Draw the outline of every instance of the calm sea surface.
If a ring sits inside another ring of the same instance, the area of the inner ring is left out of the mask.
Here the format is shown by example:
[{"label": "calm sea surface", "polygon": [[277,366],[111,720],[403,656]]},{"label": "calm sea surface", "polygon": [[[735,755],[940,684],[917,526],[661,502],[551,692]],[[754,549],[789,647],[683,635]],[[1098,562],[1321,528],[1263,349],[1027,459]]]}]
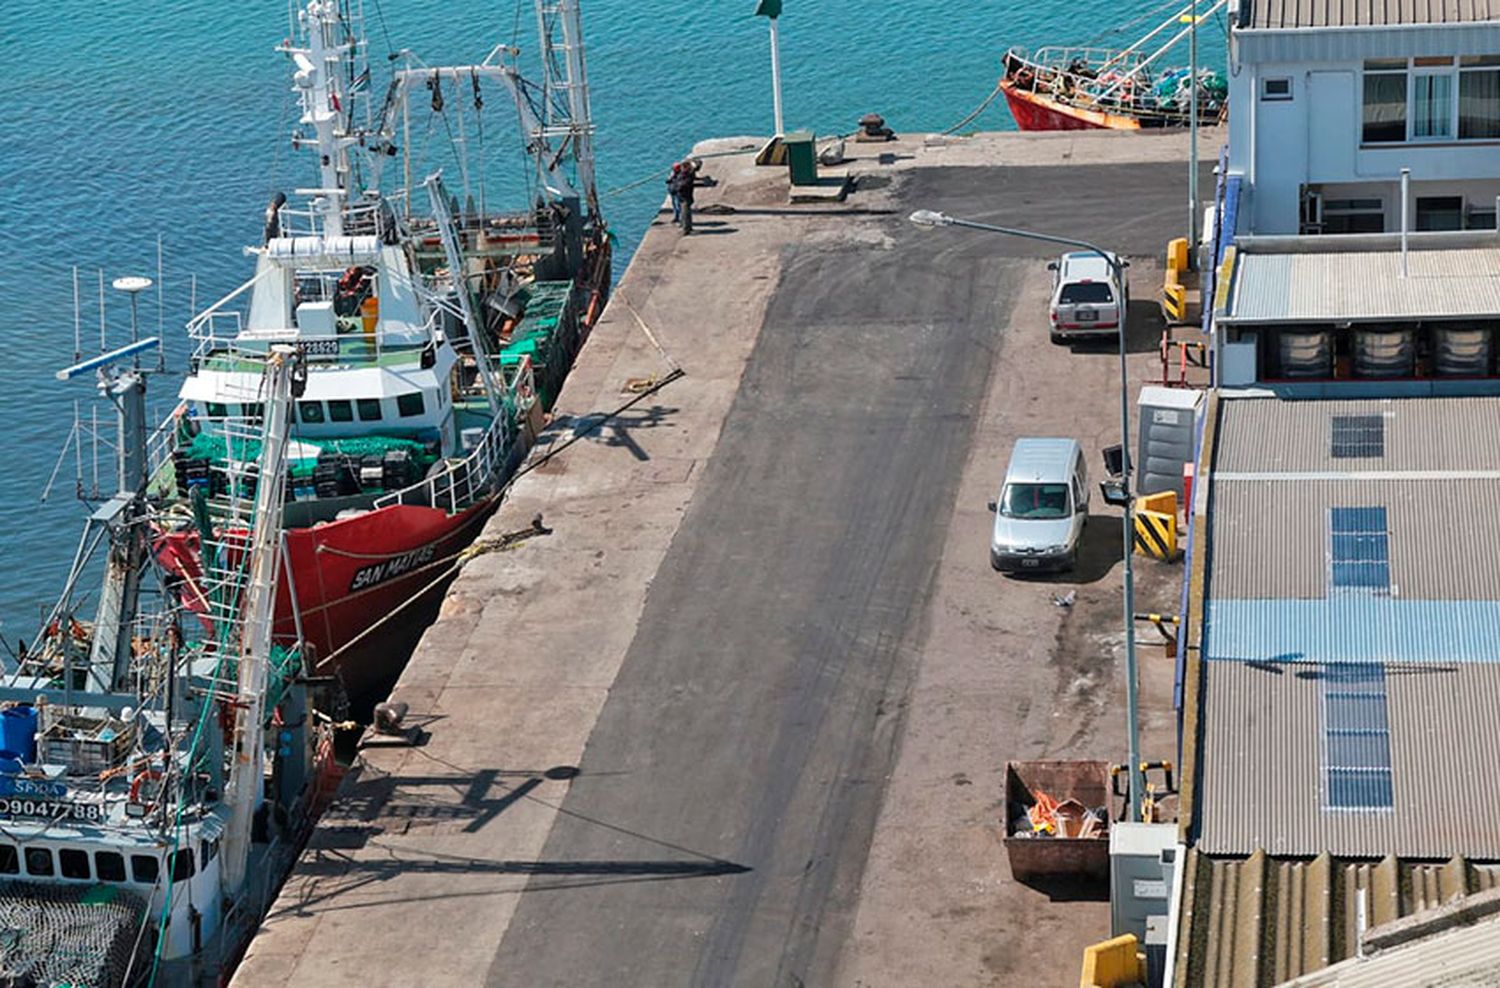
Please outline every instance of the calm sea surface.
[{"label": "calm sea surface", "polygon": [[[157,234],[161,234],[166,273],[162,315],[170,368],[184,365],[190,276],[196,276],[200,307],[237,286],[253,269],[240,247],[257,241],[263,209],[275,190],[314,184],[312,160],[284,140],[295,119],[285,57],[271,50],[289,31],[285,2],[210,0],[8,0],[0,6],[0,59],[5,67],[0,113],[0,330],[7,340],[0,375],[0,636],[28,638],[60,585],[86,510],[73,496],[80,457],[68,450],[49,500],[39,500],[72,426],[74,402],[110,421],[89,382],[57,383],[51,373],[73,356],[72,265],[83,271],[85,353],[98,349],[98,273],[156,275]],[[786,0],[781,33],[787,125],[829,134],[849,131],[862,113],[879,111],[896,131],[943,130],[969,113],[993,88],[999,56],[1007,46],[1090,42],[1123,45],[1155,23],[1157,5],[1080,0],[951,3],[938,0]],[[766,21],[751,17],[752,0],[583,0],[601,187],[624,264],[662,198],[660,180],[636,184],[707,136],[765,134],[771,127]],[[477,61],[496,43],[532,44],[532,3],[510,0],[364,0],[377,92],[384,92],[387,51],[408,47],[429,63]],[[490,92],[486,111],[492,175],[520,174],[521,165],[502,97]],[[105,309],[111,346],[129,340],[129,305],[109,290]],[[1223,65],[1222,20],[1206,28],[1204,63]],[[1014,128],[999,99],[970,129]],[[159,306],[154,291],[141,298],[142,329],[155,332]],[[154,382],[153,401],[168,407],[177,380],[169,375]],[[98,466],[108,490],[112,459],[101,448]],[[94,452],[86,446],[80,463],[92,484]]]}]

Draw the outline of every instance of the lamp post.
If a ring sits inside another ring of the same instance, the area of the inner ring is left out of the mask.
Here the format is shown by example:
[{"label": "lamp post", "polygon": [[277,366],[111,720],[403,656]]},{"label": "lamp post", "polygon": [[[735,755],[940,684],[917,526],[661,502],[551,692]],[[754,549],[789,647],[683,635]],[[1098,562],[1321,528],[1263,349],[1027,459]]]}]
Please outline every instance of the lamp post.
[{"label": "lamp post", "polygon": [[[1121,298],[1119,337],[1121,458],[1123,498],[1123,613],[1126,646],[1127,712],[1129,803],[1128,820],[1139,820],[1143,781],[1141,777],[1138,725],[1138,681],[1134,613],[1133,565],[1133,509],[1130,482],[1131,465],[1129,415],[1129,393],[1126,354],[1126,299]],[[961,219],[931,210],[917,210],[908,217],[913,224],[926,227],[961,227],[1078,248],[1097,254],[1108,264],[1114,276],[1115,283],[1123,292],[1125,263],[1114,254],[1086,241]]]}]

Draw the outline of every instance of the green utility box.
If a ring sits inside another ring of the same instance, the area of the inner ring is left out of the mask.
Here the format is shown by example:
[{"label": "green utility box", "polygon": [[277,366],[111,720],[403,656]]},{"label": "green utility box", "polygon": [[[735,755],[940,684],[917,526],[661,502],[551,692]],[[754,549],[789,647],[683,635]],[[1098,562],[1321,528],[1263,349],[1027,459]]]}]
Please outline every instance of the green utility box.
[{"label": "green utility box", "polygon": [[814,133],[808,129],[787,133],[783,138],[792,185],[814,185],[818,183],[817,157]]}]

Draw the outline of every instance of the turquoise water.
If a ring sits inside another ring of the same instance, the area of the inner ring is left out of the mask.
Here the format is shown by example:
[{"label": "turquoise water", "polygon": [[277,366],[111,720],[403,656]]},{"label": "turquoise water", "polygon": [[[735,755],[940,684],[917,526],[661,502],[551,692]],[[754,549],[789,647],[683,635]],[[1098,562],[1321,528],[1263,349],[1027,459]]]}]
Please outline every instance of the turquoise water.
[{"label": "turquoise water", "polygon": [[[285,57],[271,50],[288,32],[286,3],[213,0],[8,0],[0,8],[0,58],[5,66],[5,98],[0,100],[0,329],[10,342],[0,368],[0,418],[5,428],[0,491],[0,636],[28,637],[62,581],[86,508],[73,497],[77,457],[69,451],[49,502],[38,501],[71,427],[74,402],[109,419],[88,382],[57,383],[50,372],[72,361],[74,339],[71,265],[83,268],[85,354],[98,347],[97,273],[155,275],[158,233],[166,270],[162,312],[170,367],[183,364],[190,276],[196,276],[200,307],[237,286],[252,269],[239,247],[257,241],[264,206],[276,190],[314,184],[312,158],[292,152],[284,138],[294,121]],[[1027,4],[925,0],[786,0],[781,30],[786,125],[825,134],[850,131],[860,114],[879,111],[897,131],[942,130],[965,116],[992,90],[1003,48],[1054,43],[1126,43],[1143,32],[1157,5],[1055,0]],[[640,182],[708,136],[768,133],[771,121],[766,21],[749,16],[752,0],[583,0],[597,136],[598,182],[625,261],[663,196],[660,181]],[[516,39],[516,1],[364,0],[377,91],[382,91],[387,39],[432,63],[480,60],[492,45]],[[106,302],[110,345],[129,340],[128,305],[112,290]],[[990,131],[1014,127],[999,99],[971,127]],[[489,93],[490,135],[514,133],[501,100]],[[1205,64],[1223,61],[1221,28],[1211,23],[1204,45]],[[154,291],[140,299],[143,330],[155,332],[159,309]],[[531,42],[532,2],[519,9],[522,45]],[[157,380],[153,393],[167,407],[176,381]],[[495,173],[518,174],[517,159],[497,161]],[[109,490],[110,454],[101,448],[99,464]],[[84,449],[82,469],[92,483],[93,450]]]}]

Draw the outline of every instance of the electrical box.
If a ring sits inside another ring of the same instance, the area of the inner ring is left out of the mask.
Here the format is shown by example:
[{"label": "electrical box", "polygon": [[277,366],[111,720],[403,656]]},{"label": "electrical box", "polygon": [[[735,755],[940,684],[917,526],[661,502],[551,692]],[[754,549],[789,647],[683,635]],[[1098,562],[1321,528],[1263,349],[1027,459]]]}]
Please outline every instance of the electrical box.
[{"label": "electrical box", "polygon": [[300,337],[332,337],[337,335],[337,322],[332,301],[308,301],[298,305],[296,311],[296,321]]},{"label": "electrical box", "polygon": [[1178,826],[1174,823],[1149,824],[1117,821],[1110,830],[1110,892],[1112,937],[1133,933],[1142,944],[1147,943],[1151,917],[1169,915],[1176,860]]},{"label": "electrical box", "polygon": [[792,185],[816,185],[818,181],[818,168],[814,133],[808,129],[787,133],[783,138],[788,166]]},{"label": "electrical box", "polygon": [[1203,394],[1197,389],[1148,386],[1141,388],[1139,403],[1140,425],[1140,443],[1134,494],[1142,495],[1170,491],[1181,492],[1183,465],[1193,461],[1197,413]]}]

